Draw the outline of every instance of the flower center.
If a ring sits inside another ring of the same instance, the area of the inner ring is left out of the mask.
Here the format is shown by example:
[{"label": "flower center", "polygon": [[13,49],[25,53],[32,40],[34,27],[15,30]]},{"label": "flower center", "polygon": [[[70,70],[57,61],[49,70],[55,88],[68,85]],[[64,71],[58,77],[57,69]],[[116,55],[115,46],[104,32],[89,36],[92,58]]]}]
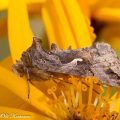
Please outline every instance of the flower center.
[{"label": "flower center", "polygon": [[[97,78],[88,76],[83,78],[83,77],[70,76],[69,78],[60,78],[60,81],[56,80],[54,80],[58,82],[55,82],[48,88],[47,93],[50,97],[50,99],[49,103],[51,107],[51,109],[55,112],[58,117],[59,120],[117,120],[117,119],[120,115],[119,116],[118,112],[113,111],[114,106],[116,103],[119,93],[117,90],[114,94],[115,95],[116,93],[116,96],[113,100],[110,94],[112,90],[112,87],[109,86],[104,86],[101,82],[100,84]],[[111,102],[112,104],[108,103]]]}]

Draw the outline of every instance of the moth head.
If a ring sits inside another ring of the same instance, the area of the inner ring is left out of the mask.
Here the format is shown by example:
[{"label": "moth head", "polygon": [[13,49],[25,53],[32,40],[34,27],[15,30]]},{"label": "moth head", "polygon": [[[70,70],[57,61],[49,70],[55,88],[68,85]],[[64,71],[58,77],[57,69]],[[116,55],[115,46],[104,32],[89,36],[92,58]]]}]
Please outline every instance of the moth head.
[{"label": "moth head", "polygon": [[22,77],[24,74],[24,66],[22,62],[18,61],[15,62],[18,64],[13,64],[12,69],[12,71],[18,75],[18,76]]}]

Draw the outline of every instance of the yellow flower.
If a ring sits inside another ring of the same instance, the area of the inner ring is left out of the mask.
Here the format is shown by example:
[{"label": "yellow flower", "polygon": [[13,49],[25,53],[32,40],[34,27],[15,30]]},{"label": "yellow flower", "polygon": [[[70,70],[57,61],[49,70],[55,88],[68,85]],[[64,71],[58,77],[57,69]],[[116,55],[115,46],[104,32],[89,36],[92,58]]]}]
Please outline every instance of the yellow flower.
[{"label": "yellow flower", "polygon": [[104,27],[103,27],[99,33],[100,37],[100,38],[104,39],[101,41],[104,41],[112,45],[112,46],[115,50],[119,52],[120,50],[120,33],[119,35],[120,31],[120,23],[111,23],[113,24],[108,24]]},{"label": "yellow flower", "polygon": [[95,19],[99,21],[100,22],[105,22],[103,23],[107,25],[104,25],[104,26],[99,33],[99,37],[101,38],[98,38],[103,40],[101,41],[105,41],[112,45],[112,46],[115,50],[119,52],[120,50],[120,45],[119,47],[120,41],[119,43],[120,39],[120,34],[119,36],[120,28],[119,30],[120,26],[120,2],[118,0],[114,1],[111,0],[111,2],[107,2],[110,4],[106,5],[103,6],[95,12],[94,13],[93,15]]},{"label": "yellow flower", "polygon": [[91,8],[91,13],[90,11],[92,19],[95,19],[98,23],[96,24],[103,23],[104,23],[104,26],[103,26],[98,34],[99,38],[97,38],[108,43],[112,45],[112,46],[115,50],[120,51],[120,45],[119,47],[120,41],[119,43],[120,39],[120,34],[119,36],[120,29],[119,31],[120,25],[120,1],[118,0],[94,0],[94,2],[93,3],[89,3],[89,8]]},{"label": "yellow flower", "polygon": [[120,7],[120,1],[118,0],[113,0],[115,1],[111,0],[106,0],[105,2],[102,0],[95,0],[97,1],[93,4],[92,5],[93,9],[92,7],[92,11],[93,13],[92,14],[94,18],[100,21],[109,22],[119,22],[120,20],[120,13],[119,15]]},{"label": "yellow flower", "polygon": [[[65,83],[63,78],[63,82],[56,80],[56,82],[52,81],[34,82],[34,86],[30,83],[30,99],[27,98],[27,82],[25,78],[20,78],[11,71],[11,67],[13,63],[17,60],[19,60],[22,53],[24,51],[31,45],[33,34],[31,31],[28,19],[28,15],[26,7],[26,3],[24,0],[18,1],[14,0],[10,0],[8,8],[8,31],[11,56],[6,58],[5,60],[0,62],[0,89],[1,93],[0,98],[0,113],[4,112],[9,115],[14,113],[19,115],[23,115],[26,117],[31,117],[28,119],[35,119],[33,120],[40,119],[49,120],[53,119],[60,120],[78,119],[85,118],[86,120],[93,119],[97,119],[99,120],[108,118],[112,115],[116,117],[114,118],[120,120],[119,108],[116,109],[119,103],[119,89],[115,92],[113,98],[110,94],[112,90],[110,86],[106,86],[106,90],[102,90],[104,85],[98,83],[98,79],[89,77],[83,78],[77,78],[72,76],[68,79],[71,84]],[[91,45],[94,37],[94,35],[90,26],[89,21],[83,14],[76,0],[66,1],[62,0],[47,0],[42,3],[41,7],[42,16],[46,29],[48,37],[50,44],[53,42],[57,43],[62,48],[67,48],[70,44],[74,48],[81,47],[85,47]],[[2,114],[0,114],[0,117],[2,117]],[[111,112],[116,111],[113,113]]]},{"label": "yellow flower", "polygon": [[[60,79],[64,81],[57,81],[57,78],[55,83],[51,80],[52,81],[47,81],[43,83],[39,83],[39,87],[40,86],[44,85],[46,87],[42,88],[44,89],[40,88],[41,90],[45,89],[47,92],[48,93],[45,92],[50,99],[49,102],[48,102],[54,112],[57,116],[57,119],[64,120],[72,120],[76,119],[80,120],[81,119],[90,120],[95,120],[108,119],[108,120],[112,119],[115,120],[120,119],[119,116],[119,110],[115,109],[115,105],[117,105],[118,98],[120,93],[117,91],[113,94],[111,96],[110,94],[112,91],[112,87],[108,86],[107,86],[105,91],[103,88],[104,85],[98,83],[98,82],[97,78],[93,77],[79,78],[72,76],[71,75],[68,79],[68,83],[69,82],[72,84],[65,83],[64,78],[63,76],[63,79]],[[112,96],[114,95],[114,99]],[[109,103],[110,101],[111,103],[111,104]]]},{"label": "yellow flower", "polygon": [[92,1],[88,0],[87,1],[81,0],[77,0],[79,4],[82,9],[84,14],[97,20],[97,21],[112,22],[119,22],[120,20],[120,13],[119,15],[120,7],[120,1],[118,0],[109,0],[103,1],[105,0],[90,0]]},{"label": "yellow flower", "polygon": [[53,43],[53,42],[58,44],[60,48],[64,48],[65,50],[70,44],[74,48],[89,46],[91,45],[94,38],[93,31],[92,32],[88,31],[91,30],[90,24],[89,23],[89,19],[87,22],[87,20],[82,13],[81,9],[78,4],[76,0],[57,0],[59,1],[53,0],[46,0],[42,8],[42,15],[43,19],[46,29],[50,43],[50,44]]},{"label": "yellow flower", "polygon": [[[0,3],[0,11],[8,9],[8,4],[9,0],[1,0]],[[46,0],[24,0],[28,3],[26,4],[37,4],[35,3],[39,4],[40,2],[40,4],[44,2]]]},{"label": "yellow flower", "polygon": [[93,19],[98,22],[95,25],[99,26],[100,23],[104,24],[104,25],[101,29],[97,36],[97,39],[100,39],[101,41],[105,41],[112,45],[112,46],[115,50],[120,51],[120,45],[119,47],[120,41],[119,43],[120,39],[120,35],[118,33],[120,32],[119,28],[120,24],[120,1],[118,0],[104,0],[106,1],[102,0],[77,0],[85,16],[86,16],[92,19],[93,21]]}]

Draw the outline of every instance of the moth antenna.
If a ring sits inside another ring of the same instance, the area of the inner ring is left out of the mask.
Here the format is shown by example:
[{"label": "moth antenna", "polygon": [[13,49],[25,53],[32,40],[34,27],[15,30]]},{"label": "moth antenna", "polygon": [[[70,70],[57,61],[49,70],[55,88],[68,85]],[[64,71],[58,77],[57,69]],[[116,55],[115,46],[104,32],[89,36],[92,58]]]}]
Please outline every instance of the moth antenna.
[{"label": "moth antenna", "polygon": [[54,43],[52,43],[51,46],[51,52],[57,52],[61,51],[58,46]]},{"label": "moth antenna", "polygon": [[31,80],[27,79],[28,85],[28,100],[30,96],[30,81]]},{"label": "moth antenna", "polygon": [[33,38],[33,44],[31,45],[35,46],[38,51],[44,50],[42,48],[42,40],[40,38],[34,37]]}]

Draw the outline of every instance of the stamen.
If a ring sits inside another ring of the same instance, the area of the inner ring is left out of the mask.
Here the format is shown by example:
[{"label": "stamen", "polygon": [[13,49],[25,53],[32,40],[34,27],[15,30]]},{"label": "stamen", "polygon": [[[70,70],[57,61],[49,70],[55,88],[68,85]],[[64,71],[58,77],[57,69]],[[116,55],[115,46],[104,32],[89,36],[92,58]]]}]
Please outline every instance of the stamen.
[{"label": "stamen", "polygon": [[52,94],[52,90],[50,89],[47,90],[47,91],[50,96]]},{"label": "stamen", "polygon": [[48,89],[48,91],[47,91],[49,95],[53,95],[53,97],[56,101],[57,99],[57,97],[55,93],[54,94],[55,87],[50,88],[52,89]]},{"label": "stamen", "polygon": [[105,97],[104,97],[106,101],[110,98],[110,93],[112,89],[112,87],[110,86],[108,86],[106,92]]},{"label": "stamen", "polygon": [[72,103],[75,108],[75,94],[74,87],[72,86],[70,86],[70,88],[72,99]]},{"label": "stamen", "polygon": [[93,88],[93,79],[89,78],[88,78],[90,85],[89,90],[88,103],[90,105],[92,100],[92,96]]},{"label": "stamen", "polygon": [[119,113],[116,119],[116,120],[120,120],[120,113]]},{"label": "stamen", "polygon": [[82,84],[82,91],[85,91],[83,92],[87,91],[88,88],[87,87],[85,84]]},{"label": "stamen", "polygon": [[81,82],[79,80],[77,87],[77,88],[79,92],[79,106],[83,105],[82,104],[82,90],[81,86],[82,86]]},{"label": "stamen", "polygon": [[117,88],[117,92],[118,90],[116,97],[116,98],[120,98],[120,88]]},{"label": "stamen", "polygon": [[65,106],[66,104],[67,106],[67,101],[65,95],[63,91],[61,91],[62,96],[63,96]]},{"label": "stamen", "polygon": [[[87,119],[94,120],[107,120],[111,118],[114,120],[119,120],[120,116],[120,115],[116,114],[112,115],[112,112],[116,104],[117,100],[117,99],[120,95],[120,93],[117,91],[114,97],[110,98],[110,93],[113,87],[107,86],[107,90],[105,91],[105,95],[102,93],[104,92],[103,85],[101,84],[96,84],[99,82],[97,78],[91,77],[90,76],[83,78],[79,78],[72,76],[68,80],[72,83],[70,84],[64,84],[61,82],[55,84],[51,84],[54,85],[47,91],[49,95],[52,95],[54,99],[51,100],[51,104],[53,104],[53,107],[56,113],[59,117],[61,120],[76,119],[84,119],[89,120]],[[58,90],[60,91],[56,96],[56,94]],[[83,97],[84,95],[84,99]],[[92,102],[93,100],[93,104]],[[116,118],[117,116],[117,119]],[[116,119],[113,119],[114,118]]]},{"label": "stamen", "polygon": [[99,81],[97,78],[93,77],[92,80],[93,78],[93,83],[97,84]]},{"label": "stamen", "polygon": [[71,104],[72,98],[71,94],[67,91],[66,92],[67,101],[70,109],[72,105]]},{"label": "stamen", "polygon": [[75,103],[75,107],[77,107],[79,102],[79,92],[76,92]]},{"label": "stamen", "polygon": [[110,120],[116,120],[119,114],[119,113],[114,111],[112,112],[111,112],[110,116]]},{"label": "stamen", "polygon": [[97,106],[98,100],[98,98],[95,98],[94,102],[94,106]]},{"label": "stamen", "polygon": [[75,116],[79,118],[81,117],[81,109],[79,108],[78,107],[75,111]]},{"label": "stamen", "polygon": [[91,78],[92,77],[88,76],[85,78],[85,82],[89,84],[91,82]]},{"label": "stamen", "polygon": [[110,111],[111,113],[114,108],[116,103],[117,103],[117,99],[113,100],[113,101],[110,107]]},{"label": "stamen", "polygon": [[53,89],[51,90],[55,92],[56,90],[56,86],[54,86],[50,89]]},{"label": "stamen", "polygon": [[98,103],[97,108],[100,108],[103,102],[102,95],[101,93],[98,97]]}]

